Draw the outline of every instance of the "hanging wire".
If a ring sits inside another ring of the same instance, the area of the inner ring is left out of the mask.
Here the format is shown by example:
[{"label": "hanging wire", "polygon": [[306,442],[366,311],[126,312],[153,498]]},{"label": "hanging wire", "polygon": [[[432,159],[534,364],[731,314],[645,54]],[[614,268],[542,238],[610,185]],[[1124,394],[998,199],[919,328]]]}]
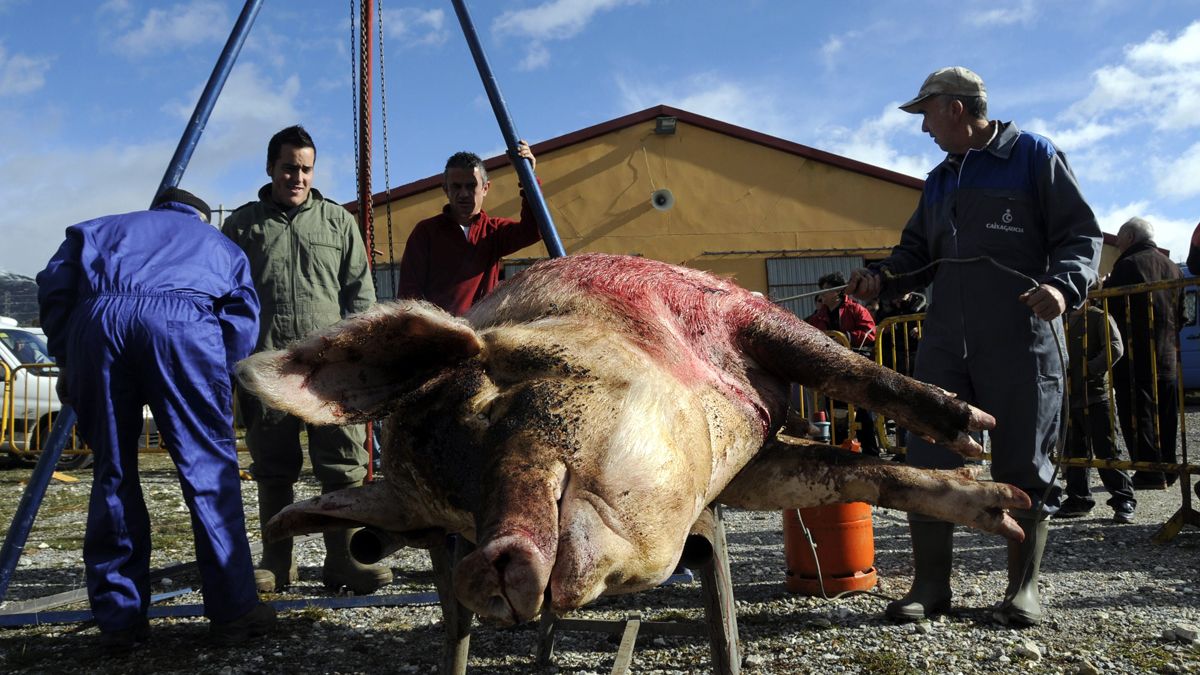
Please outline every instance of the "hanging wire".
[{"label": "hanging wire", "polygon": [[643,155],[647,170],[647,173],[651,183],[652,191],[656,191],[657,189],[650,166],[648,159],[648,154],[644,144],[641,148],[642,149]]},{"label": "hanging wire", "polygon": [[[378,67],[380,83],[380,95],[383,157],[383,165],[385,181],[385,206],[388,249],[389,275],[388,279],[392,286],[391,293],[395,293],[396,285],[397,267],[394,255],[394,234],[392,216],[392,200],[390,194],[390,187],[388,126],[384,47],[383,6],[383,0],[377,0],[378,16]],[[380,284],[376,278],[376,288],[378,296]]]}]

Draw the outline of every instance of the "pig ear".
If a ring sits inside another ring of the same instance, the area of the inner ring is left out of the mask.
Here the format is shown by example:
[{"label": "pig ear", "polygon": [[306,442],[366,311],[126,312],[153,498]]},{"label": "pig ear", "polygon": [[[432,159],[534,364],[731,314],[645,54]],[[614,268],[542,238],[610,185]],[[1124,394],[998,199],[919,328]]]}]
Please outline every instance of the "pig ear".
[{"label": "pig ear", "polygon": [[384,417],[390,410],[390,402],[420,386],[443,368],[474,357],[483,347],[473,328],[465,320],[454,317],[428,302],[410,301],[382,303],[365,312],[346,319],[283,350],[258,353],[240,362],[235,370],[240,384],[272,408],[284,411],[316,424],[349,424]]}]

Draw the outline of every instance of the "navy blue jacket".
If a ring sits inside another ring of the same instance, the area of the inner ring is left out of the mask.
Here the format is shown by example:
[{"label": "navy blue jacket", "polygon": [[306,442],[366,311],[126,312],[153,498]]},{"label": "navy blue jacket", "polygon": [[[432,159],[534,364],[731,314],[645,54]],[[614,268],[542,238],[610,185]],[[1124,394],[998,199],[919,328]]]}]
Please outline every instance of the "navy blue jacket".
[{"label": "navy blue jacket", "polygon": [[[984,150],[970,150],[962,157],[948,157],[928,174],[921,200],[889,258],[872,266],[898,275],[913,272],[941,258],[959,259],[985,256],[1042,283],[1051,283],[1062,292],[1069,308],[1079,308],[1096,278],[1103,233],[1083,196],[1062,152],[1047,138],[1020,130],[1012,122],[1002,123],[995,138]],[[885,284],[884,299],[934,284],[926,322],[925,341],[935,341],[953,353],[966,354],[1012,340],[1015,348],[1048,336],[1049,327],[1016,298],[1033,286],[1029,280],[1001,270],[988,262],[942,263],[916,275],[896,277]]]}]

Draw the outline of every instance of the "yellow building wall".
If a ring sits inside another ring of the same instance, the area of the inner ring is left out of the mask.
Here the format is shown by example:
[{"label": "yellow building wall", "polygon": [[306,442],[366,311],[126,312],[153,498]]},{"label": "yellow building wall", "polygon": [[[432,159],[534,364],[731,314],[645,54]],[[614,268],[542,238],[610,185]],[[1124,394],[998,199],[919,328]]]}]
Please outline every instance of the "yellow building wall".
[{"label": "yellow building wall", "polygon": [[[781,257],[780,251],[875,249],[881,254],[895,244],[919,198],[918,190],[679,121],[674,135],[655,135],[653,120],[538,155],[537,172],[558,232],[568,253],[597,252],[639,255],[728,275],[748,289],[766,291],[766,258]],[[376,249],[383,252],[380,263],[402,256],[403,243],[416,222],[439,212],[446,201],[440,188],[398,200],[390,206],[395,245],[388,250],[386,206],[375,206]],[[484,208],[491,215],[517,218],[519,211],[517,176],[510,165],[490,172],[491,186]],[[668,188],[676,198],[673,208],[659,212],[650,203],[653,190]],[[544,258],[546,250],[540,243],[514,254],[511,258]]]}]

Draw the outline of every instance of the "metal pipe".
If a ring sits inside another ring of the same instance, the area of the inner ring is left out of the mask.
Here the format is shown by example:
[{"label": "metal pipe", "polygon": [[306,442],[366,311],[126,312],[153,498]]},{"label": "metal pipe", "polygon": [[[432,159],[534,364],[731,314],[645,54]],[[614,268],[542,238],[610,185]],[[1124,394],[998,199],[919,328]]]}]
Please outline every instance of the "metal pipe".
[{"label": "metal pipe", "polygon": [[32,527],[49,481],[68,440],[70,430],[76,422],[76,413],[70,405],[64,405],[59,412],[42,453],[23,492],[21,499],[0,551],[0,602],[4,601],[12,575]]},{"label": "metal pipe", "polygon": [[711,509],[705,509],[691,528],[685,542],[680,561],[680,566],[691,569],[698,569],[711,562],[714,554],[715,520]]},{"label": "metal pipe", "polygon": [[360,563],[369,565],[376,563],[402,548],[411,547],[428,549],[435,545],[441,545],[445,538],[445,532],[438,527],[406,532],[395,532],[369,526],[355,531],[350,538],[349,551],[353,559]]},{"label": "metal pipe", "polygon": [[154,196],[158,195],[164,190],[178,185],[203,132],[220,93],[264,0],[247,0],[222,51],[181,138]]},{"label": "metal pipe", "polygon": [[543,241],[551,257],[564,257],[566,253],[559,237],[546,202],[529,163],[517,154],[518,143],[520,139],[491,69],[463,0],[452,0],[459,21],[506,143],[508,154],[518,174],[523,189],[537,219]]}]

